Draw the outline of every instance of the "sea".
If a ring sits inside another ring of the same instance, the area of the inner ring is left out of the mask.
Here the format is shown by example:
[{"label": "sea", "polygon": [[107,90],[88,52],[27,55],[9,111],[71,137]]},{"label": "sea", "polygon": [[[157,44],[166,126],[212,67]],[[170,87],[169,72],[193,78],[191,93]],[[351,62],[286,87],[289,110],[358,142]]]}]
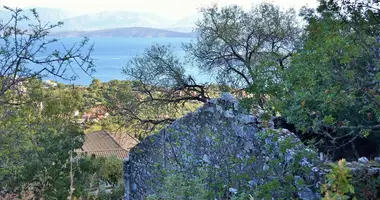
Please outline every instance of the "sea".
[{"label": "sea", "polygon": [[[185,53],[182,48],[182,44],[191,42],[192,38],[142,38],[112,37],[93,37],[89,39],[89,44],[93,44],[94,48],[91,56],[94,60],[95,68],[96,72],[92,73],[91,76],[87,75],[79,68],[74,66],[74,70],[68,69],[66,73],[69,76],[74,75],[78,77],[73,81],[69,81],[53,76],[47,76],[42,79],[47,80],[51,80],[67,84],[82,85],[89,85],[94,78],[98,79],[103,82],[107,82],[111,80],[129,80],[131,79],[122,73],[122,68],[127,66],[127,63],[134,57],[140,55],[148,48],[155,44],[166,45],[171,45],[173,52],[182,59],[185,59]],[[55,43],[48,48],[46,52],[50,52],[55,49],[59,50],[63,50],[74,45],[78,45],[83,38],[77,37],[65,37],[59,38],[59,42]],[[194,77],[199,82],[209,82],[210,78],[208,75],[200,73],[197,67],[196,67],[191,64],[186,64],[185,67],[186,74]],[[39,66],[33,66],[37,68]]]}]

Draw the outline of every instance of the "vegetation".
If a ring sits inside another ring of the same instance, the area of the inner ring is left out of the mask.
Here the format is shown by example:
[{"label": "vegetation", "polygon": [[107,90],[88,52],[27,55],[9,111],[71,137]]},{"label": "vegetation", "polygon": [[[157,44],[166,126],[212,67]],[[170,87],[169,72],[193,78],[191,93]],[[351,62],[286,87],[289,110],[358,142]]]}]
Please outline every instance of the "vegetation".
[{"label": "vegetation", "polygon": [[[319,6],[316,10],[304,8],[300,13],[306,23],[304,27],[297,26],[298,22],[292,9],[284,11],[277,7],[269,4],[256,5],[248,13],[236,5],[222,8],[215,6],[202,9],[203,18],[196,24],[197,38],[196,42],[183,46],[191,61],[203,71],[217,78],[220,90],[224,90],[226,85],[244,90],[248,95],[241,100],[250,111],[259,113],[263,118],[269,120],[273,115],[286,120],[282,127],[292,129],[306,144],[315,146],[320,151],[325,153],[334,160],[341,158],[355,160],[362,156],[371,157],[377,156],[379,152],[380,110],[379,80],[380,72],[380,46],[379,39],[380,11],[377,2],[336,0],[321,0]],[[182,90],[199,91],[196,100],[203,101],[198,97],[205,97],[208,91],[207,84],[198,83],[191,77],[185,77],[181,60],[169,52],[165,46],[154,46],[151,50],[132,61],[125,71],[128,75],[144,85],[157,85],[170,89],[169,94]],[[193,98],[189,95],[184,99],[166,95],[159,98],[153,96],[148,99],[150,103],[159,102],[164,104],[168,102],[179,103]],[[347,187],[342,183],[336,183],[336,187]],[[145,87],[147,94],[154,88]],[[268,188],[276,187],[276,183]]]},{"label": "vegetation", "polygon": [[[1,19],[0,24],[0,40],[1,44],[0,55],[0,75],[1,81],[0,90],[1,104],[18,103],[20,102],[13,102],[17,96],[11,96],[7,95],[8,90],[17,88],[21,89],[22,82],[32,78],[40,78],[49,74],[67,80],[72,80],[76,78],[75,74],[66,72],[72,69],[79,69],[89,74],[94,71],[94,67],[93,60],[89,57],[92,50],[92,46],[88,46],[88,39],[85,39],[78,44],[70,47],[63,46],[64,51],[54,50],[50,52],[46,50],[54,43],[58,43],[58,39],[52,39],[48,37],[50,31],[62,25],[62,23],[52,24],[45,24],[41,23],[39,16],[35,9],[30,10],[32,17],[28,17],[26,12],[21,9],[13,9],[4,7],[12,16],[8,19]],[[33,64],[40,67],[32,67]],[[19,89],[18,93],[23,93]]]},{"label": "vegetation", "polygon": [[[104,181],[114,184],[120,181],[122,164],[120,160],[98,158],[90,160],[83,159],[73,160],[76,156],[74,150],[80,148],[83,143],[83,128],[76,122],[75,111],[87,109],[86,101],[79,88],[71,88],[60,84],[55,88],[47,88],[40,79],[48,75],[59,77],[65,80],[72,80],[76,78],[67,71],[71,69],[82,70],[87,73],[92,73],[94,66],[90,54],[93,46],[88,47],[86,39],[71,47],[64,47],[65,51],[54,50],[49,52],[50,46],[59,40],[49,38],[49,31],[62,25],[61,23],[55,24],[42,24],[36,11],[31,9],[31,18],[26,16],[28,12],[18,9],[4,8],[11,14],[9,19],[1,19],[0,24],[0,103],[0,199],[64,199],[84,196],[98,189]],[[103,194],[105,200],[107,195]]]},{"label": "vegetation", "polygon": [[[244,90],[248,95],[242,101],[252,112],[261,114],[263,119],[269,119],[274,116],[281,116],[288,124],[285,128],[291,127],[305,143],[313,143],[321,151],[336,159],[343,157],[350,159],[356,159],[362,156],[372,157],[377,155],[379,148],[380,117],[379,74],[380,45],[379,41],[379,9],[374,3],[339,0],[335,1],[321,1],[317,10],[304,8],[300,14],[307,23],[304,28],[299,26],[294,10],[283,10],[271,4],[259,4],[246,11],[236,5],[222,8],[215,6],[202,9],[203,18],[196,24],[197,40],[183,47],[188,56],[199,69],[217,78],[220,90],[224,91],[229,87],[231,91]],[[149,98],[145,102],[157,107],[180,104],[192,100],[203,102],[209,98],[209,84],[197,83],[193,77],[185,77],[182,60],[170,51],[169,47],[156,45],[131,61],[124,71],[129,77],[139,82]],[[160,123],[171,123],[174,117],[157,118]],[[159,96],[150,95],[163,88]],[[174,94],[184,91],[184,96],[179,97]],[[366,149],[356,147],[366,145]]]},{"label": "vegetation", "polygon": [[[202,18],[196,24],[197,39],[184,47],[189,60],[185,60],[174,54],[170,46],[155,45],[131,60],[122,71],[131,81],[113,81],[103,83],[96,79],[87,87],[77,87],[60,84],[55,87],[45,87],[41,79],[47,76],[55,76],[67,81],[76,79],[75,70],[81,70],[90,75],[95,70],[91,56],[92,48],[87,38],[72,47],[63,46],[61,51],[48,48],[59,40],[49,37],[49,32],[63,24],[42,24],[36,11],[32,9],[30,16],[20,9],[4,8],[12,14],[10,18],[0,20],[0,190],[9,196],[15,195],[20,198],[57,199],[80,197],[90,199],[114,199],[122,196],[121,171],[121,161],[113,158],[79,158],[74,162],[72,157],[76,157],[74,150],[82,146],[84,133],[101,129],[131,134],[135,138],[142,139],[187,113],[194,110],[223,91],[229,91],[236,95],[249,111],[260,115],[265,120],[275,117],[286,119],[281,128],[290,128],[306,143],[331,156],[334,161],[343,158],[353,160],[362,156],[373,157],[380,154],[380,12],[379,5],[374,1],[320,0],[320,5],[316,10],[304,8],[301,12],[302,21],[293,9],[285,10],[271,4],[254,5],[248,12],[238,6],[229,6],[221,8],[216,5],[201,9]],[[322,190],[325,199],[347,199],[354,196],[370,199],[376,194],[380,179],[371,177],[372,182],[363,184],[369,188],[364,188],[355,180],[351,180],[345,161],[341,160],[332,169]],[[202,172],[198,176],[192,177],[175,173],[169,174],[163,181],[160,193],[148,198],[153,199],[210,199]],[[259,190],[244,190],[235,195],[221,194],[235,199],[254,198],[269,198],[277,195],[290,199],[295,187],[296,177],[292,176],[292,170],[302,170],[300,166],[292,166],[289,176],[280,177],[261,186]],[[75,112],[84,113],[96,105],[105,106],[111,116],[103,120],[79,123]],[[191,63],[202,71],[217,78],[217,83],[198,83],[194,77],[185,75],[185,63]],[[101,187],[103,182],[117,187],[111,195],[102,190],[98,193],[92,193]],[[284,158],[273,161],[271,168],[275,168]],[[281,186],[282,190],[278,193],[273,191]],[[240,174],[232,178],[245,178]],[[190,194],[194,191],[198,191],[194,197]]]},{"label": "vegetation", "polygon": [[[325,193],[324,200],[330,200],[335,199],[340,200],[351,199],[350,194],[355,194],[354,187],[351,183],[351,180],[352,176],[349,172],[351,171],[345,166],[347,162],[343,159],[338,162],[338,164],[330,164],[333,166],[331,167],[332,171],[327,175],[327,182],[322,188],[322,192],[324,192]],[[357,199],[354,196],[353,199]]]},{"label": "vegetation", "polygon": [[203,18],[196,23],[197,40],[184,48],[199,69],[205,72],[215,75],[219,83],[226,84],[241,88],[248,89],[254,94],[255,98],[254,104],[259,105],[262,109],[266,106],[263,97],[268,94],[278,87],[278,83],[281,79],[281,74],[288,65],[289,57],[293,54],[298,37],[299,38],[301,31],[297,24],[296,14],[294,10],[283,10],[272,4],[263,3],[265,4],[253,5],[249,11],[244,11],[240,6],[231,6],[220,8],[216,5],[211,7],[202,9],[201,11]]},{"label": "vegetation", "polygon": [[[303,15],[308,22],[302,41],[302,45],[292,59],[289,69],[285,71],[284,93],[275,104],[279,113],[286,117],[287,121],[294,124],[303,133],[316,142],[321,151],[328,152],[334,159],[344,157],[349,159],[358,158],[362,156],[378,156],[379,141],[380,99],[379,92],[380,58],[379,54],[380,50],[379,35],[380,13],[378,8],[373,8],[371,4],[363,3],[352,4],[347,1],[322,1],[316,13],[309,10],[304,10]],[[368,151],[363,149],[364,144]]]}]

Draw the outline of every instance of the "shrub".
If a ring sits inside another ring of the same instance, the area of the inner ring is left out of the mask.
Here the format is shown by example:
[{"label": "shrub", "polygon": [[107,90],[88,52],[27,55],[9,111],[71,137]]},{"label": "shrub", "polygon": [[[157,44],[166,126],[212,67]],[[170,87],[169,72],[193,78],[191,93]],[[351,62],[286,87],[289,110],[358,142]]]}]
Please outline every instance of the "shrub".
[{"label": "shrub", "polygon": [[[351,199],[351,196],[353,196],[355,192],[354,187],[351,183],[352,181],[352,176],[350,173],[350,169],[346,167],[346,163],[345,159],[341,159],[338,163],[338,164],[331,163],[331,171],[330,173],[326,175],[327,180],[326,184],[324,184],[322,188],[322,192],[324,193],[324,200],[344,200]],[[352,199],[356,199],[356,197],[352,197]]]},{"label": "shrub", "polygon": [[189,200],[195,200],[208,199],[208,193],[206,188],[206,184],[202,181],[200,177],[188,177],[182,173],[174,173],[164,178],[163,183],[160,187],[159,192],[153,195],[148,196],[147,200],[157,200],[161,199],[170,200],[184,199]]}]

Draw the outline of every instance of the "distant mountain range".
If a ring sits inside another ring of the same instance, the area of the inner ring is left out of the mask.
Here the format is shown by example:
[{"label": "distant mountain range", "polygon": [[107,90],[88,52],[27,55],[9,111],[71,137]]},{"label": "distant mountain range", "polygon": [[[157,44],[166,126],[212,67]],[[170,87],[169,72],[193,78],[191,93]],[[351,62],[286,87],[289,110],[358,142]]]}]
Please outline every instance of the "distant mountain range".
[{"label": "distant mountain range", "polygon": [[[98,13],[81,15],[61,9],[47,8],[40,7],[36,9],[42,22],[52,24],[61,21],[65,24],[60,28],[54,30],[63,33],[53,33],[58,36],[111,36],[118,36],[131,37],[135,36],[156,37],[177,37],[181,36],[192,37],[195,35],[191,33],[194,29],[194,24],[199,16],[195,15],[180,19],[169,19],[155,14],[138,12],[124,11],[107,11]],[[0,10],[0,16],[5,19],[10,17],[10,13]],[[28,17],[32,17],[32,15],[28,13]]]},{"label": "distant mountain range", "polygon": [[82,15],[67,19],[63,20],[64,24],[63,29],[70,30],[76,30],[85,31],[92,30],[107,29],[127,27],[143,27],[162,28],[170,25],[171,21],[160,16],[147,13],[143,13],[124,11],[117,11],[113,12],[109,11],[98,13],[92,14]]},{"label": "distant mountain range", "polygon": [[194,32],[190,32],[188,33],[172,31],[161,29],[141,27],[128,27],[124,28],[106,29],[105,29],[90,31],[72,31],[58,32],[52,33],[53,36],[60,37],[168,37],[187,38],[191,38],[196,36]]}]

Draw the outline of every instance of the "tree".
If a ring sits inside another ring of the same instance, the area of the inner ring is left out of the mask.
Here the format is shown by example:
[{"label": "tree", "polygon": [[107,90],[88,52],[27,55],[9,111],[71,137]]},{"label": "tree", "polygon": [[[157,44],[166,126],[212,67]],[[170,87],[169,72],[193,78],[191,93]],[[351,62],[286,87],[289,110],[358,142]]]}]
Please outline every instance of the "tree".
[{"label": "tree", "polygon": [[[261,4],[246,12],[238,6],[230,6],[219,9],[216,5],[212,7],[202,9],[203,18],[196,24],[198,36],[196,42],[184,45],[184,49],[193,63],[203,71],[217,77],[221,86],[230,86],[236,88],[250,88],[250,91],[255,93],[259,100],[259,104],[264,107],[263,97],[267,94],[280,89],[276,88],[282,77],[282,72],[287,66],[287,60],[291,56],[300,31],[296,24],[296,16],[293,10],[283,11],[271,4]],[[118,109],[126,116],[131,116],[131,118],[144,124],[150,124],[150,128],[170,123],[190,109],[183,109],[185,104],[191,105],[191,102],[206,103],[214,91],[210,91],[211,83],[197,83],[196,78],[185,74],[184,61],[172,52],[170,46],[155,45],[145,51],[143,55],[135,57],[124,69],[124,73],[130,78],[138,82],[137,90],[143,95],[141,100],[135,105]],[[145,115],[141,117],[141,109]],[[164,110],[169,112],[163,113]]]},{"label": "tree", "polygon": [[148,49],[141,55],[134,57],[122,71],[134,82],[131,89],[123,91],[128,92],[124,96],[132,96],[134,97],[121,99],[115,98],[108,102],[119,102],[113,105],[119,106],[115,109],[117,113],[125,118],[127,124],[141,125],[138,129],[150,132],[166,124],[170,123],[187,112],[192,110],[199,105],[206,102],[209,98],[209,93],[207,84],[198,84],[193,77],[185,75],[185,65],[178,56],[173,53],[170,46],[155,45]]},{"label": "tree", "polygon": [[309,23],[307,27],[303,44],[294,57],[290,66],[286,73],[286,82],[284,86],[287,92],[278,102],[280,112],[303,133],[312,135],[308,138],[315,139],[320,150],[332,154],[334,158],[346,157],[349,159],[361,156],[368,156],[377,155],[379,145],[380,119],[380,97],[379,92],[380,62],[380,42],[379,38],[380,12],[378,5],[359,2],[343,1],[321,1],[316,13],[306,9],[303,14]]},{"label": "tree", "polygon": [[[62,46],[63,51],[55,50],[49,51],[58,40],[50,37],[49,33],[52,29],[60,27],[63,23],[51,24],[44,24],[40,21],[38,13],[34,9],[30,10],[31,16],[20,9],[13,9],[5,7],[6,11],[10,14],[8,19],[4,18],[0,19],[0,150],[0,184],[1,192],[5,191],[11,193],[23,194],[22,199],[34,198],[43,199],[63,199],[67,197],[70,184],[68,173],[69,152],[82,146],[83,132],[78,124],[74,123],[73,115],[75,110],[80,108],[83,104],[80,94],[76,91],[47,89],[43,89],[41,78],[50,75],[67,80],[72,80],[76,79],[75,70],[79,69],[89,74],[95,69],[90,55],[93,46],[87,48],[88,38],[71,47]],[[67,70],[72,70],[71,75]]]},{"label": "tree", "polygon": [[[29,18],[22,9],[12,9],[8,7],[4,7],[11,15],[9,19],[0,19],[0,26],[0,101],[2,104],[7,103],[14,103],[15,96],[9,97],[8,90],[22,90],[18,94],[22,94],[23,82],[32,78],[45,76],[49,74],[67,80],[73,80],[77,77],[74,70],[82,70],[88,74],[94,71],[94,65],[90,55],[94,46],[87,46],[89,40],[86,38],[77,44],[70,47],[63,46],[64,51],[54,50],[49,52],[49,48],[60,41],[49,37],[49,32],[58,27],[62,26],[62,21],[56,24],[42,23],[36,10],[32,8],[30,11],[32,15]],[[72,69],[72,74],[67,73]]]},{"label": "tree", "polygon": [[90,87],[91,91],[95,92],[101,88],[101,84],[102,84],[100,80],[98,79],[93,79],[90,85],[89,84],[89,89]]},{"label": "tree", "polygon": [[83,138],[83,132],[79,126],[74,121],[73,114],[80,104],[79,97],[75,92],[62,90],[59,92],[56,90],[42,89],[42,84],[40,80],[34,79],[29,79],[27,88],[28,92],[24,97],[28,102],[17,106],[8,104],[3,105],[0,110],[2,119],[0,123],[0,169],[0,186],[8,191],[24,195],[25,199],[29,195],[40,199],[67,198],[70,184],[69,173],[70,169],[69,160],[69,152],[82,146]]},{"label": "tree", "polygon": [[[197,38],[195,42],[187,45],[185,45],[185,49],[197,66],[203,71],[208,72],[216,76],[219,82],[242,88],[248,88],[260,98],[266,94],[270,93],[271,87],[276,85],[282,79],[281,75],[283,71],[287,66],[288,59],[294,52],[297,39],[300,35],[301,31],[297,24],[296,14],[294,10],[282,10],[275,5],[263,3],[259,5],[254,6],[247,12],[238,6],[229,6],[220,8],[216,5],[206,8],[200,9],[204,17],[196,23]],[[259,101],[260,106],[264,107],[264,101]]]}]

